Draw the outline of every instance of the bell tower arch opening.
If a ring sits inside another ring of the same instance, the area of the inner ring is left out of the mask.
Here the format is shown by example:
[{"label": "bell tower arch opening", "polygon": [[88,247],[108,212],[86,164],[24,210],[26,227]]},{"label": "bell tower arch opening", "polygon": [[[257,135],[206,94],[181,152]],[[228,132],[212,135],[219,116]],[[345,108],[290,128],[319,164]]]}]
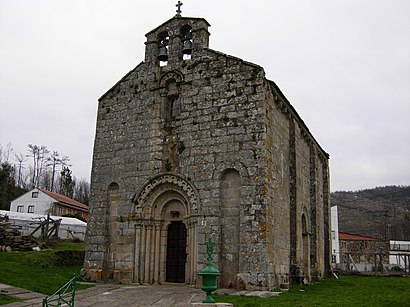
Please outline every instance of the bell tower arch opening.
[{"label": "bell tower arch opening", "polygon": [[192,49],[193,49],[192,36],[192,27],[189,25],[185,25],[181,27],[181,31],[180,29],[182,39],[183,47],[182,51],[183,55],[183,60],[187,60],[191,59]]},{"label": "bell tower arch opening", "polygon": [[158,36],[158,55],[157,57],[160,62],[160,65],[163,66],[167,65],[168,61],[168,53],[169,37],[168,32],[164,31],[165,32],[161,32]]}]

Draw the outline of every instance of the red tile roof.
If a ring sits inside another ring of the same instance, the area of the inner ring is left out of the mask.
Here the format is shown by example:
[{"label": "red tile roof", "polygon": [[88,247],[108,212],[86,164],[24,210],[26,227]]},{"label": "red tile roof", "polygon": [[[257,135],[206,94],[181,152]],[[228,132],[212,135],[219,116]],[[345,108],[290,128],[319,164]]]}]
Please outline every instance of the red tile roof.
[{"label": "red tile roof", "polygon": [[348,233],[344,232],[339,232],[339,240],[343,240],[358,241],[380,241],[380,239],[369,237],[353,234]]},{"label": "red tile roof", "polygon": [[60,202],[68,204],[82,209],[88,211],[88,206],[70,198],[66,196],[53,192],[43,189],[38,189],[41,191]]}]

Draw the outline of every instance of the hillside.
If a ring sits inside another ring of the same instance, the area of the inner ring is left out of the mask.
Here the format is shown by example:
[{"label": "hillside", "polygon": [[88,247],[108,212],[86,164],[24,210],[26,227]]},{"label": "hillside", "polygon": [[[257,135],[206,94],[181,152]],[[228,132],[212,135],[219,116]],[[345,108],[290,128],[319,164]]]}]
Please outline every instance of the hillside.
[{"label": "hillside", "polygon": [[339,231],[347,232],[369,236],[390,240],[410,240],[410,186],[387,186],[357,191],[341,191],[331,193],[331,202],[332,206],[337,205],[339,214]]}]

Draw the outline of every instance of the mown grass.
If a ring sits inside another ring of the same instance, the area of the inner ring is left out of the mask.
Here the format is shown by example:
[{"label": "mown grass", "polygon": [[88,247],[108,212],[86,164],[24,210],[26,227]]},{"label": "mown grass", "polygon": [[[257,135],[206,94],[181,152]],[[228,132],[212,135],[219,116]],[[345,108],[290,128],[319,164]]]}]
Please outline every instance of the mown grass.
[{"label": "mown grass", "polygon": [[[288,292],[284,292],[277,297],[263,299],[252,297],[222,296],[214,296],[217,302],[233,303],[235,307],[301,306],[305,307],[314,306],[384,306],[395,305],[393,307],[410,306],[410,277],[387,277],[347,276],[343,275],[338,279],[327,279],[311,285],[299,286],[291,286]],[[37,252],[22,252],[0,253],[0,282],[14,286],[49,295],[65,284],[75,273],[78,277],[82,266],[60,266],[55,263],[54,250],[84,250],[84,243],[59,242],[53,246],[53,250]],[[6,295],[0,294],[0,305],[11,303],[14,299]],[[77,289],[83,289],[89,287],[77,283]]]},{"label": "mown grass", "polygon": [[227,296],[215,296],[217,302],[222,302],[233,303],[235,307],[256,307],[279,306],[290,306],[294,307],[299,306],[307,307],[312,306],[385,306],[394,305],[395,307],[404,306],[410,306],[410,277],[405,277],[347,276],[343,275],[336,279],[326,279],[320,282],[310,285],[300,286],[291,286],[289,291],[282,293],[277,297],[262,299],[258,298]]},{"label": "mown grass", "polygon": [[0,305],[8,304],[16,302],[20,302],[21,300],[7,295],[3,294],[0,293]]},{"label": "mown grass", "polygon": [[[59,242],[53,245],[54,250],[50,250],[37,252],[20,252],[0,253],[0,283],[2,283],[30,290],[36,292],[42,293],[46,295],[51,295],[68,281],[75,274],[78,278],[81,269],[81,265],[75,266],[61,266],[56,263],[54,252],[56,250],[84,250],[84,243]],[[77,284],[77,289],[83,289],[89,287],[81,284]],[[5,298],[0,297],[0,304],[6,304],[2,301],[6,299]]]}]

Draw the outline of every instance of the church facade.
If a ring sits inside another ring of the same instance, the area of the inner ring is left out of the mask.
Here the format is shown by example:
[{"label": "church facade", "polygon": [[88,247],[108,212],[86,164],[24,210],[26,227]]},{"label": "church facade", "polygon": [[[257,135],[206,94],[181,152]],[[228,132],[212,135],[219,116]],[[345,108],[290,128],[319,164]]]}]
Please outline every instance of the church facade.
[{"label": "church facade", "polygon": [[330,247],[329,156],[319,145],[295,110],[274,82],[267,80],[262,67],[209,48],[209,24],[205,19],[182,17],[178,14],[147,34],[145,60],[127,74],[99,99],[97,123],[93,157],[90,211],[86,241],[86,254],[82,275],[90,280],[145,284],[171,282],[200,285],[200,278],[197,274],[206,264],[206,242],[210,237],[215,243],[214,263],[221,273],[218,282],[220,287],[248,289],[271,289],[295,281],[320,279],[330,268],[331,251]]}]

